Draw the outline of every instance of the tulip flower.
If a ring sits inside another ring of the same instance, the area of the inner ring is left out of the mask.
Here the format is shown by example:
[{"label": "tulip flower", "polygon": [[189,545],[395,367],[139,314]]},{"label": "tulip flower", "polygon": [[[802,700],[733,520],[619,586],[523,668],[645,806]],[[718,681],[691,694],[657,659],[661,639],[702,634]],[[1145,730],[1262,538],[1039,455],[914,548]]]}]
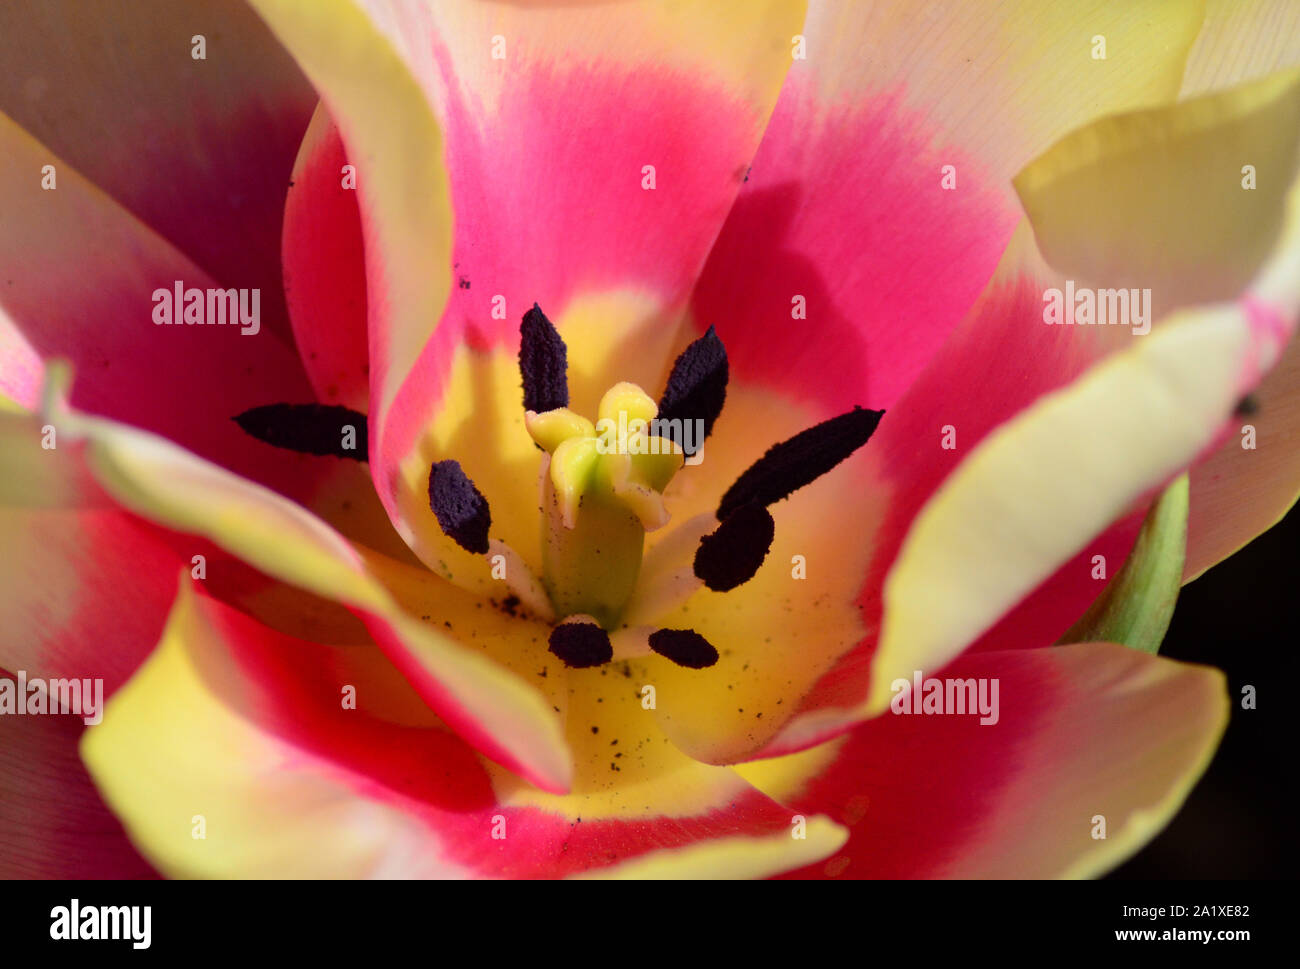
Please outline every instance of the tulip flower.
[{"label": "tulip flower", "polygon": [[0,874],[15,875],[242,877],[1079,877],[1107,872],[1172,818],[1213,754],[1230,712],[1223,674],[1156,655],[1178,589],[1280,519],[1298,493],[1295,325],[1300,308],[1300,59],[1293,13],[1267,0],[1170,3],[619,2],[557,5],[459,0],[250,0],[249,6],[40,3],[0,12],[0,448],[5,543],[0,670],[26,680],[101,679],[103,719],[0,714]]}]

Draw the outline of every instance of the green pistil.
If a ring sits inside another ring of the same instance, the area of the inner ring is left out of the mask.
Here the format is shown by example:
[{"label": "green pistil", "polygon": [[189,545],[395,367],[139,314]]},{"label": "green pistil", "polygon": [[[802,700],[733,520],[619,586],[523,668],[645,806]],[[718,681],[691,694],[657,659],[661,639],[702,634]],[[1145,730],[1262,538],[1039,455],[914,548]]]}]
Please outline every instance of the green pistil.
[{"label": "green pistil", "polygon": [[567,526],[560,500],[548,476],[544,493],[546,508],[543,554],[543,581],[558,616],[588,613],[607,629],[615,628],[636,583],[641,567],[645,530],[637,516],[611,494],[589,491],[580,498],[572,528]]},{"label": "green pistil", "polygon": [[656,416],[656,404],[635,384],[621,383],[612,388],[601,401],[597,426],[563,407],[540,414],[528,412],[526,422],[531,435],[550,455],[544,478],[543,582],[558,615],[588,614],[608,630],[616,627],[640,573],[645,533],[668,522],[661,492],[684,460],[679,447],[669,440],[649,435],[649,422]]}]

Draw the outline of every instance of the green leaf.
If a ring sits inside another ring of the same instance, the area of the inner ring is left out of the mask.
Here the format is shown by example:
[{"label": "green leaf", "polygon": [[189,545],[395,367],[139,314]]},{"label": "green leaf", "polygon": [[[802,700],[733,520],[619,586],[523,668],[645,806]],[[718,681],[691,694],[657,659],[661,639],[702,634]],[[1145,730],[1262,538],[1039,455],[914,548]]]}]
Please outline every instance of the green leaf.
[{"label": "green leaf", "polygon": [[1189,496],[1188,476],[1184,475],[1171,484],[1150,507],[1129,557],[1122,568],[1087,611],[1062,637],[1058,644],[1103,641],[1121,643],[1151,654],[1157,653],[1171,620],[1179,591],[1185,558]]}]

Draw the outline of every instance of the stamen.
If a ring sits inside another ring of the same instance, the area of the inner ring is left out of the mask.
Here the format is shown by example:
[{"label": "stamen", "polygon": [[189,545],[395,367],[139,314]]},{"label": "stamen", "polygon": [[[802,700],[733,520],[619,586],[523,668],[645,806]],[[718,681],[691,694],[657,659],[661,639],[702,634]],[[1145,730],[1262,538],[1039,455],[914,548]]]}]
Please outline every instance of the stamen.
[{"label": "stamen", "polygon": [[754,576],[766,557],[774,537],[775,523],[770,513],[761,505],[751,503],[739,506],[719,526],[714,532],[701,540],[694,559],[694,573],[710,590],[724,592],[736,588]]},{"label": "stamen", "polygon": [[524,391],[524,409],[538,414],[568,406],[569,400],[567,381],[567,347],[554,327],[536,303],[522,318],[519,362]]},{"label": "stamen", "polygon": [[721,500],[716,516],[723,521],[740,506],[752,503],[766,506],[783,499],[831,470],[869,440],[885,412],[855,407],[852,411],[833,417],[773,446],[737,479]]},{"label": "stamen", "polygon": [[489,550],[488,533],[491,521],[488,503],[455,460],[445,460],[431,465],[428,488],[430,505],[443,531],[463,548],[473,553],[482,554]]},{"label": "stamen", "polygon": [[[704,438],[709,435],[724,405],[729,375],[729,367],[725,347],[711,325],[706,334],[692,343],[675,361],[658,408],[658,419],[668,422],[666,435],[685,450],[683,429],[687,420],[703,420]],[[700,449],[704,443],[703,439],[693,442],[689,455]]]},{"label": "stamen", "polygon": [[635,592],[628,603],[622,617],[623,622],[633,627],[655,624],[659,618],[674,611],[705,586],[693,571],[693,560],[703,537],[717,528],[719,523],[711,510],[693,517],[669,529],[668,534],[646,552]]},{"label": "stamen", "polygon": [[572,616],[553,628],[549,637],[549,651],[568,666],[574,668],[585,668],[602,665],[612,659],[613,652],[608,633],[588,616]]},{"label": "stamen", "polygon": [[719,657],[716,649],[701,635],[690,629],[661,629],[650,635],[649,642],[650,649],[681,666],[693,669],[699,669],[709,667],[715,664]]},{"label": "stamen", "polygon": [[[348,458],[359,461],[368,461],[368,425],[366,415],[339,405],[277,403],[253,408],[231,418],[248,434],[273,446],[307,454]],[[352,436],[345,433],[348,426],[354,430]],[[353,447],[344,447],[347,442]]]},{"label": "stamen", "polygon": [[556,618],[553,607],[542,583],[523,559],[510,545],[498,538],[490,538],[488,544],[487,557],[501,556],[500,561],[504,562],[505,584],[528,612],[544,622],[552,622]]}]

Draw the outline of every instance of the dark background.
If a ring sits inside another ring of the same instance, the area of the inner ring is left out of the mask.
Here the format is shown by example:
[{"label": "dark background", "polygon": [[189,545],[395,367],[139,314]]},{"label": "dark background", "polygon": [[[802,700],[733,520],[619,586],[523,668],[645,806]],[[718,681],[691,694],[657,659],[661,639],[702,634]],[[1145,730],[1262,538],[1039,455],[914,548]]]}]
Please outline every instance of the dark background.
[{"label": "dark background", "polygon": [[[1300,712],[1300,697],[1296,694],[1297,638],[1295,587],[1300,574],[1300,508],[1298,504],[1281,523],[1183,589],[1160,654],[1171,658],[1216,666],[1226,672],[1232,709],[1230,724],[1213,762],[1173,821],[1143,850],[1110,876],[1117,879],[1198,878],[1294,878],[1297,828],[1296,775],[1296,717]],[[1256,688],[1256,710],[1241,709],[1241,688],[1248,683]]]}]

